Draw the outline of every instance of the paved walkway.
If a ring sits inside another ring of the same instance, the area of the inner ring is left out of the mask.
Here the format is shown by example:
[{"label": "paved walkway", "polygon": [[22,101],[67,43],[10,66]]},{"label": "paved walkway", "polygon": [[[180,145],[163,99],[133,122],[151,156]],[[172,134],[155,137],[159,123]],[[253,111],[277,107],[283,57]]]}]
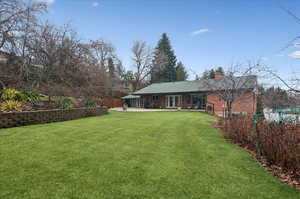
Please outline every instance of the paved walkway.
[{"label": "paved walkway", "polygon": [[[137,108],[127,108],[127,111],[130,112],[151,112],[172,111],[183,111],[200,112],[205,112],[205,110],[195,109],[153,109]],[[113,108],[110,108],[110,110],[119,111],[124,111],[122,107],[117,107]]]}]

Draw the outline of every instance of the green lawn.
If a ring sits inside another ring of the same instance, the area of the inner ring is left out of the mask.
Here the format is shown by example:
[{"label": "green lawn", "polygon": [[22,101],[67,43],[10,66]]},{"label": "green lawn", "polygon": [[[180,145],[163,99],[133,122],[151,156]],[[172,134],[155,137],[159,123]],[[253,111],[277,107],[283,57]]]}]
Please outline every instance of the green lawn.
[{"label": "green lawn", "polygon": [[72,121],[7,129],[0,130],[0,199],[8,198],[21,199],[33,198],[42,199],[85,198],[110,199],[166,199],[230,199],[234,198],[241,199],[249,198],[258,199],[268,198],[277,199],[300,198],[300,192],[289,187],[273,177],[257,164],[248,153],[233,145],[226,142],[218,131],[207,122],[214,118],[206,114],[186,112],[157,112],[131,113],[113,112],[108,115]]}]

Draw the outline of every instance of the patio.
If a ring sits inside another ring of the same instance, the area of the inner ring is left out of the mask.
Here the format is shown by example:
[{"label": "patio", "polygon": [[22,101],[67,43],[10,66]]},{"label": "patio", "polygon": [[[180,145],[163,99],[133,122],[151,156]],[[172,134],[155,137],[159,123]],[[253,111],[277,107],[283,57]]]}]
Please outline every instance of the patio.
[{"label": "patio", "polygon": [[[130,112],[171,112],[169,111],[174,112],[182,111],[187,112],[185,111],[192,112],[205,112],[205,110],[199,109],[152,109],[140,108],[136,108],[130,107],[125,111]],[[115,111],[124,111],[122,107],[117,107],[113,108],[108,109],[110,110]]]}]

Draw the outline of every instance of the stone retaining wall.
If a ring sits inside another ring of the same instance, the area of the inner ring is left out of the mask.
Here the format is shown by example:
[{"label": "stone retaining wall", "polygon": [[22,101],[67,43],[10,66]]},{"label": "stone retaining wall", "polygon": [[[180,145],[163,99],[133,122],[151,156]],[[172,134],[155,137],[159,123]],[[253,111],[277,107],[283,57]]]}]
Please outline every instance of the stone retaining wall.
[{"label": "stone retaining wall", "polygon": [[58,109],[50,110],[32,111],[22,112],[0,113],[0,128],[6,128],[20,126],[35,124],[39,124],[55,122],[71,120],[88,117],[93,116],[103,115],[103,114],[107,113],[107,108],[99,107],[95,108],[76,108],[68,110],[64,110]]}]

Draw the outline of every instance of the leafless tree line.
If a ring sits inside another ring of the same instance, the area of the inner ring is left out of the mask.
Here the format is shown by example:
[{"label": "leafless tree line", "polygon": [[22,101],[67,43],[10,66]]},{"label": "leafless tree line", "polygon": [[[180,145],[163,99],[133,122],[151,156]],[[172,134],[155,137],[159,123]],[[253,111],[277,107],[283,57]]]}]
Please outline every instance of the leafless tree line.
[{"label": "leafless tree line", "polygon": [[[81,92],[88,92],[87,95],[104,95],[111,92],[113,85],[112,81],[120,81],[128,78],[127,73],[116,53],[115,47],[110,43],[102,39],[94,40],[87,42],[83,42],[69,24],[59,27],[46,21],[41,21],[39,17],[47,11],[47,4],[34,1],[30,2],[21,0],[0,0],[0,51],[10,54],[7,62],[0,64],[0,79],[1,87],[22,85],[26,85],[30,84],[31,87],[43,87],[48,86],[49,90],[60,90],[57,88],[65,86],[69,88],[81,88]],[[133,84],[135,90],[144,85],[147,80],[151,66],[152,52],[145,42],[137,41],[132,48],[133,58],[133,70],[128,72],[133,74],[129,79]]]}]

